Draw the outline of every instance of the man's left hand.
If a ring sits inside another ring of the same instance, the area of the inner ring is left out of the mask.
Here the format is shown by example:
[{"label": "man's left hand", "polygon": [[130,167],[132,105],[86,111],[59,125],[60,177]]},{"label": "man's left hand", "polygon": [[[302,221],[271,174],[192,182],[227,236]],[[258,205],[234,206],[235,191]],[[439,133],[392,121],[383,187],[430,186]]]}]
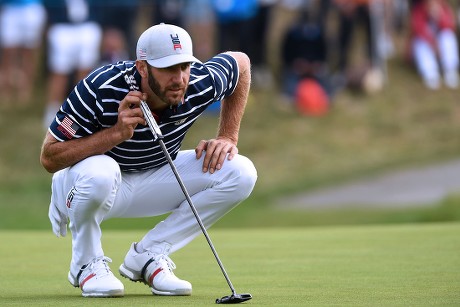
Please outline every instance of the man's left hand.
[{"label": "man's left hand", "polygon": [[222,167],[226,157],[227,157],[227,160],[232,160],[234,156],[238,153],[238,149],[235,143],[231,139],[222,137],[219,137],[215,139],[205,140],[201,140],[197,146],[195,150],[197,159],[200,159],[204,151],[205,153],[203,165],[203,171],[205,174],[208,170],[212,175],[216,170],[220,170]]}]

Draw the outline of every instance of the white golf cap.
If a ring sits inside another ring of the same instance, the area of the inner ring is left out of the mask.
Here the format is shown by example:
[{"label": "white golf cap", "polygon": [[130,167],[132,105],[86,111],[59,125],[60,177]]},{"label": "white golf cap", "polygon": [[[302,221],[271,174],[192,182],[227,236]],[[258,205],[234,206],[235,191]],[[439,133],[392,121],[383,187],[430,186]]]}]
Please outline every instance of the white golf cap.
[{"label": "white golf cap", "polygon": [[180,27],[173,25],[162,23],[151,27],[142,33],[137,42],[136,55],[138,60],[145,60],[152,66],[158,68],[163,68],[172,66],[177,64],[189,62],[201,62],[193,56],[193,49],[191,37],[185,30]]}]

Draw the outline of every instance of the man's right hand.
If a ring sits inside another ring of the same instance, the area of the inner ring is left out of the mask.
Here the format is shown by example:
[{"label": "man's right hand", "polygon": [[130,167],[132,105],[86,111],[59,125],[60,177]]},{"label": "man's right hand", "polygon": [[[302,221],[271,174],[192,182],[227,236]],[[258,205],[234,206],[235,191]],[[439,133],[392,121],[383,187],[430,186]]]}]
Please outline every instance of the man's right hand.
[{"label": "man's right hand", "polygon": [[118,119],[116,125],[112,128],[117,130],[120,134],[120,136],[123,141],[132,138],[134,131],[138,124],[147,125],[143,115],[140,105],[141,100],[145,100],[147,95],[137,91],[130,91],[126,96],[120,103],[118,110]]}]

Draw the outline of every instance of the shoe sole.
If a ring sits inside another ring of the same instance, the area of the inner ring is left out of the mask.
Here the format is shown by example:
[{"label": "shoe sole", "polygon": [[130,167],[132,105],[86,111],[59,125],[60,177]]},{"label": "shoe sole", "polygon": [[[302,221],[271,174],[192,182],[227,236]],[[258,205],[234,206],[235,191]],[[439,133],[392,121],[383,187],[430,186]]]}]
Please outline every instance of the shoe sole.
[{"label": "shoe sole", "polygon": [[166,296],[190,296],[192,292],[192,289],[179,289],[172,291],[164,291],[158,290],[152,287],[142,278],[136,273],[132,271],[122,264],[119,268],[119,272],[121,276],[128,279],[133,282],[140,282],[150,287],[153,294],[157,295]]},{"label": "shoe sole", "polygon": [[85,297],[101,298],[116,297],[123,297],[124,295],[124,291],[122,290],[110,290],[112,291],[102,292],[82,292],[82,296]]},{"label": "shoe sole", "polygon": [[167,292],[158,290],[152,287],[151,288],[152,294],[162,296],[189,296],[192,294],[192,290],[190,289],[178,289],[173,292],[169,291]]},{"label": "shoe sole", "polygon": [[[86,292],[82,291],[82,296],[85,297],[103,298],[114,297],[123,297],[124,295],[124,289],[117,289],[113,290],[109,290],[104,292]],[[71,285],[76,288],[79,288],[79,285],[76,279],[72,276],[70,272],[69,271],[68,278],[68,279]]]}]

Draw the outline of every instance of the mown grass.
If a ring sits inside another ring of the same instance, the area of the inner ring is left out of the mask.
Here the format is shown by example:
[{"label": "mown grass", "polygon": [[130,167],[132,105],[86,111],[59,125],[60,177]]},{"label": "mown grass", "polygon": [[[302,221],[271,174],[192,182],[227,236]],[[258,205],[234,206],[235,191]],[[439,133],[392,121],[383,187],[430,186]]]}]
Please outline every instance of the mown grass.
[{"label": "mown grass", "polygon": [[[253,90],[241,128],[239,147],[240,152],[253,160],[258,170],[259,177],[253,194],[243,205],[230,214],[233,219],[223,219],[217,226],[317,225],[321,223],[328,224],[370,223],[427,221],[431,219],[430,213],[435,221],[450,220],[459,216],[459,201],[453,196],[432,209],[416,209],[382,212],[351,212],[347,210],[320,213],[304,212],[278,212],[272,210],[272,204],[278,197],[356,178],[400,167],[416,166],[457,158],[460,151],[460,103],[458,99],[459,91],[445,89],[435,92],[425,89],[411,67],[396,58],[389,63],[389,81],[383,92],[369,95],[344,90],[336,97],[329,113],[322,117],[305,117],[281,105],[279,93],[275,87]],[[4,103],[0,104],[0,206],[3,213],[0,217],[0,228],[48,228],[47,211],[49,200],[51,175],[46,173],[39,164],[39,152],[44,133],[41,120],[45,101],[43,88],[38,87],[35,99],[25,106]],[[183,148],[193,148],[200,139],[214,137],[216,130],[217,116],[207,115],[201,118],[187,135]],[[149,219],[144,222],[120,221],[122,227],[144,227],[153,221]]]},{"label": "mown grass", "polygon": [[[260,306],[458,306],[460,302],[460,272],[458,264],[460,260],[460,223],[338,227],[227,229],[212,230],[210,234],[237,292],[252,294],[254,298],[247,305]],[[166,297],[152,296],[145,285],[121,279],[125,286],[126,297],[116,299],[85,299],[80,296],[80,290],[72,287],[66,280],[70,257],[70,237],[56,239],[51,232],[35,231],[0,231],[0,240],[6,248],[0,249],[1,266],[0,295],[1,306],[149,306],[153,305],[172,306],[200,306],[213,305],[216,298],[229,295],[230,291],[207,244],[202,236],[172,256],[177,266],[175,273],[193,284],[193,295],[189,297]],[[131,242],[144,236],[144,231],[120,231],[106,230],[103,236],[104,252],[114,260],[110,267],[118,277],[117,270]]]}]

